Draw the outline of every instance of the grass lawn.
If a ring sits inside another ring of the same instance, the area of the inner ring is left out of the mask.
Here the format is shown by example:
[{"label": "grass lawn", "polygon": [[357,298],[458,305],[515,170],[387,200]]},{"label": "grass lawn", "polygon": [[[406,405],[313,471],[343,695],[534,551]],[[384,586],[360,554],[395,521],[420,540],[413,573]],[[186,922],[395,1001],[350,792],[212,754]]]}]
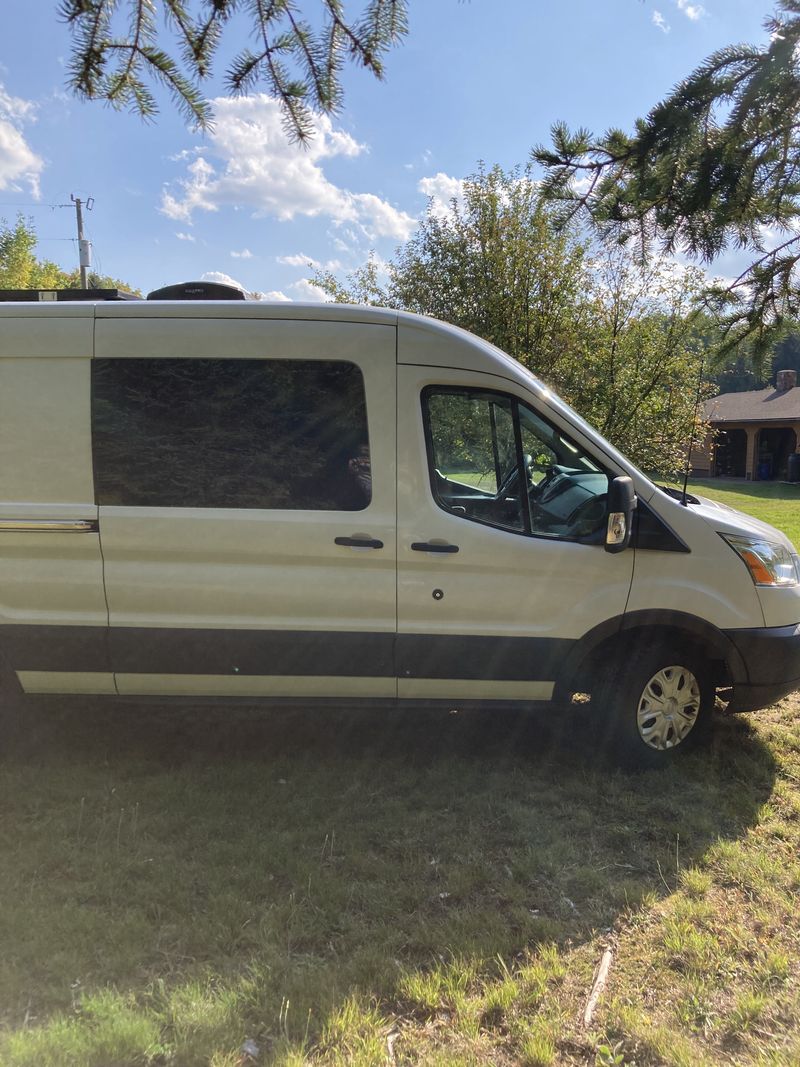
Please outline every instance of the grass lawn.
[{"label": "grass lawn", "polygon": [[[579,733],[539,717],[509,714],[279,712],[119,706],[90,710],[59,707],[38,717],[0,755],[0,1064],[4,1067],[231,1067],[248,1064],[447,1065],[792,1065],[800,1064],[800,696],[753,716],[719,716],[711,748],[660,774],[625,774],[599,766]],[[748,503],[725,498],[789,529],[795,506],[738,484]],[[613,953],[608,983],[588,1027],[582,1019],[596,968],[606,947]],[[252,1060],[240,1051],[251,1040]]]},{"label": "grass lawn", "polygon": [[748,482],[736,479],[693,479],[689,485],[689,489],[751,515],[783,530],[796,546],[800,549],[800,485],[780,482]]}]

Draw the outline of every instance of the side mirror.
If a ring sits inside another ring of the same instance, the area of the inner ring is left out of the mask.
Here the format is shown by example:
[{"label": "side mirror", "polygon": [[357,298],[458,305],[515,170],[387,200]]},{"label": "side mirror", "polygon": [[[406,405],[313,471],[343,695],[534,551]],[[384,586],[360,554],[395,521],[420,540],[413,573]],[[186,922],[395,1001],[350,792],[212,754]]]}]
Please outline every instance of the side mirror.
[{"label": "side mirror", "polygon": [[604,547],[607,552],[616,553],[623,551],[629,546],[631,540],[633,515],[637,503],[632,480],[629,476],[618,476],[611,481],[608,493],[608,515],[606,536]]}]

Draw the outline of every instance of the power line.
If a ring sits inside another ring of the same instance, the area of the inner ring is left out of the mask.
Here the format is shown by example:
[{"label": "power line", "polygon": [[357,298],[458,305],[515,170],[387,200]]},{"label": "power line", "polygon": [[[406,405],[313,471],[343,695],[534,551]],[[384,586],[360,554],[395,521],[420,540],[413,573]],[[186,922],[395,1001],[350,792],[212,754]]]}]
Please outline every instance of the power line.
[{"label": "power line", "polygon": [[0,202],[0,208],[23,208],[54,211],[63,208],[74,208],[76,213],[77,235],[77,242],[75,238],[55,237],[42,238],[37,235],[37,242],[45,241],[77,243],[79,253],[79,267],[81,279],[81,287],[85,289],[88,283],[88,272],[91,265],[91,242],[84,233],[83,210],[91,211],[94,204],[94,197],[88,196],[83,200],[72,193],[70,203],[60,203],[50,204],[18,202]]},{"label": "power line", "polygon": [[62,206],[58,204],[44,204],[40,202],[33,203],[5,202],[0,202],[0,207],[7,207],[30,208],[42,209],[46,208],[52,210]]}]

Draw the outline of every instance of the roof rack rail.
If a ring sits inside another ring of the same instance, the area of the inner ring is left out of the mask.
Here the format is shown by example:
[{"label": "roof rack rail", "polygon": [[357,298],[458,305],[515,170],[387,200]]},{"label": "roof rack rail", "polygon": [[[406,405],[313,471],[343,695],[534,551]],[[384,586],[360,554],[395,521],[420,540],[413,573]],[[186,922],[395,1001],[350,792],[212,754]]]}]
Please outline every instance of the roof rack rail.
[{"label": "roof rack rail", "polygon": [[35,302],[98,301],[130,301],[141,300],[141,297],[122,289],[110,288],[91,289],[0,289],[0,302]]},{"label": "roof rack rail", "polygon": [[246,292],[238,286],[208,281],[193,281],[163,287],[148,293],[147,300],[167,300],[171,301],[194,300],[245,300],[250,298]]}]

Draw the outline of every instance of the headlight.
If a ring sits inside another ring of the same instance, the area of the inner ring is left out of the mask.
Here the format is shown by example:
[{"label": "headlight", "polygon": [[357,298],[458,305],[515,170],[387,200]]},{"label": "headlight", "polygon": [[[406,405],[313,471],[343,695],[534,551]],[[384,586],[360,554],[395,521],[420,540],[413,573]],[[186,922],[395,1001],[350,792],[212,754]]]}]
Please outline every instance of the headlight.
[{"label": "headlight", "polygon": [[800,581],[800,568],[797,561],[798,557],[782,544],[771,542],[758,537],[748,537],[743,535],[721,534],[723,538],[745,563],[755,584],[759,586],[796,586]]}]

